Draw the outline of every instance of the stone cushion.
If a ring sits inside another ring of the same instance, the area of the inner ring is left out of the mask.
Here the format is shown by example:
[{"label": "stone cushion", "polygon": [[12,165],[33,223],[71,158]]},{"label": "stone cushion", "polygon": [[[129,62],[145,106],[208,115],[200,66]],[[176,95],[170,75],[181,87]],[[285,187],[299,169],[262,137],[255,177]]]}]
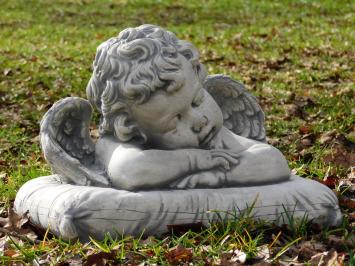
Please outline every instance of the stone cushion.
[{"label": "stone cushion", "polygon": [[305,217],[321,224],[330,225],[336,225],[340,223],[342,218],[335,194],[325,186],[317,182],[293,175],[290,181],[274,184],[257,186],[211,189],[171,190],[132,192],[107,188],[80,186],[61,183],[55,174],[30,180],[19,190],[15,202],[15,211],[20,214],[27,212],[32,222],[44,228],[50,227],[51,232],[65,239],[78,239],[85,241],[91,236],[98,239],[102,239],[105,233],[109,233],[114,237],[121,234],[128,235],[139,235],[144,231],[145,235],[159,235],[167,231],[167,225],[202,222],[206,225],[211,222],[223,218],[231,218],[253,205],[252,214],[256,219],[272,221],[281,224],[288,221],[285,211],[290,215],[300,218]]}]

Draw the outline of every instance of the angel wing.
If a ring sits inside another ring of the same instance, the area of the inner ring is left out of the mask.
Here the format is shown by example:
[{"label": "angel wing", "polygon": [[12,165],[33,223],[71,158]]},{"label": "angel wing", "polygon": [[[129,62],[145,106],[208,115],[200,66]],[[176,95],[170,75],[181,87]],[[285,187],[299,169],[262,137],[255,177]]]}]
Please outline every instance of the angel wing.
[{"label": "angel wing", "polygon": [[68,97],[57,102],[50,108],[41,121],[40,132],[40,139],[45,158],[55,173],[59,174],[61,178],[67,182],[82,185],[109,186],[109,180],[106,175],[104,169],[95,163],[95,145],[90,136],[89,125],[92,113],[92,108],[89,102],[84,99],[76,97]]},{"label": "angel wing", "polygon": [[236,134],[241,136],[260,141],[265,142],[266,140],[264,124],[264,114],[255,97],[248,92],[242,84],[224,75],[211,75],[206,78],[203,86],[211,95],[220,107],[223,113],[224,125],[226,127]]}]

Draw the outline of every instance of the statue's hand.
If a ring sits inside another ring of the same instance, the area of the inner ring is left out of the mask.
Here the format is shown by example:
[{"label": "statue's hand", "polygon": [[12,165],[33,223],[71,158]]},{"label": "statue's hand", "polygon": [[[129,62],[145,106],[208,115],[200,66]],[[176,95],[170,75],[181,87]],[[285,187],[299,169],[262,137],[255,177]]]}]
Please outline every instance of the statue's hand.
[{"label": "statue's hand", "polygon": [[187,150],[191,169],[191,171],[204,171],[221,167],[225,170],[230,170],[230,164],[238,164],[239,162],[238,158],[238,154],[236,154],[227,150],[219,150],[215,149],[211,150],[189,149],[191,150]]},{"label": "statue's hand", "polygon": [[189,189],[196,188],[213,188],[222,187],[226,185],[226,175],[223,171],[213,170],[214,171],[199,172],[201,173],[194,174],[189,176],[170,186],[172,188],[180,189],[184,189],[189,188]]}]

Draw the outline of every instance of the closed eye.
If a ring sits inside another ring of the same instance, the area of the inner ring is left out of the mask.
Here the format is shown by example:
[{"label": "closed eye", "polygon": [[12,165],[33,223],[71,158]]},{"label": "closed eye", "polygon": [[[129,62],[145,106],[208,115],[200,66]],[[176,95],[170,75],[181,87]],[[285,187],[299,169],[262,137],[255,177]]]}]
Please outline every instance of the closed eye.
[{"label": "closed eye", "polygon": [[167,126],[169,132],[172,133],[177,131],[177,125],[181,119],[182,117],[182,115],[181,114],[177,114],[177,115],[171,118],[168,123]]},{"label": "closed eye", "polygon": [[191,107],[198,107],[203,102],[204,98],[204,91],[205,90],[201,89],[194,99],[191,105],[193,106]]}]

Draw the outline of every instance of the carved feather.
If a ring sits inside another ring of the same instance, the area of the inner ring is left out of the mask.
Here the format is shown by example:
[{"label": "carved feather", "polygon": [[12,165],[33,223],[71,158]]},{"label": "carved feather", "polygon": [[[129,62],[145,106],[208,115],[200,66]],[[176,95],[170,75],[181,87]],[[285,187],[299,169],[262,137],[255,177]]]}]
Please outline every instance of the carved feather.
[{"label": "carved feather", "polygon": [[204,87],[212,96],[220,107],[223,113],[224,125],[233,132],[238,135],[252,139],[264,142],[266,141],[264,122],[264,114],[255,97],[248,92],[242,84],[224,75],[212,75],[207,77],[204,83]]},{"label": "carved feather", "polygon": [[80,185],[109,186],[109,180],[101,166],[95,164],[95,145],[90,136],[89,126],[92,113],[92,108],[89,102],[84,99],[76,97],[68,97],[57,102],[50,108],[41,121],[40,135],[41,145],[46,159],[53,171],[60,175],[65,181]]}]

